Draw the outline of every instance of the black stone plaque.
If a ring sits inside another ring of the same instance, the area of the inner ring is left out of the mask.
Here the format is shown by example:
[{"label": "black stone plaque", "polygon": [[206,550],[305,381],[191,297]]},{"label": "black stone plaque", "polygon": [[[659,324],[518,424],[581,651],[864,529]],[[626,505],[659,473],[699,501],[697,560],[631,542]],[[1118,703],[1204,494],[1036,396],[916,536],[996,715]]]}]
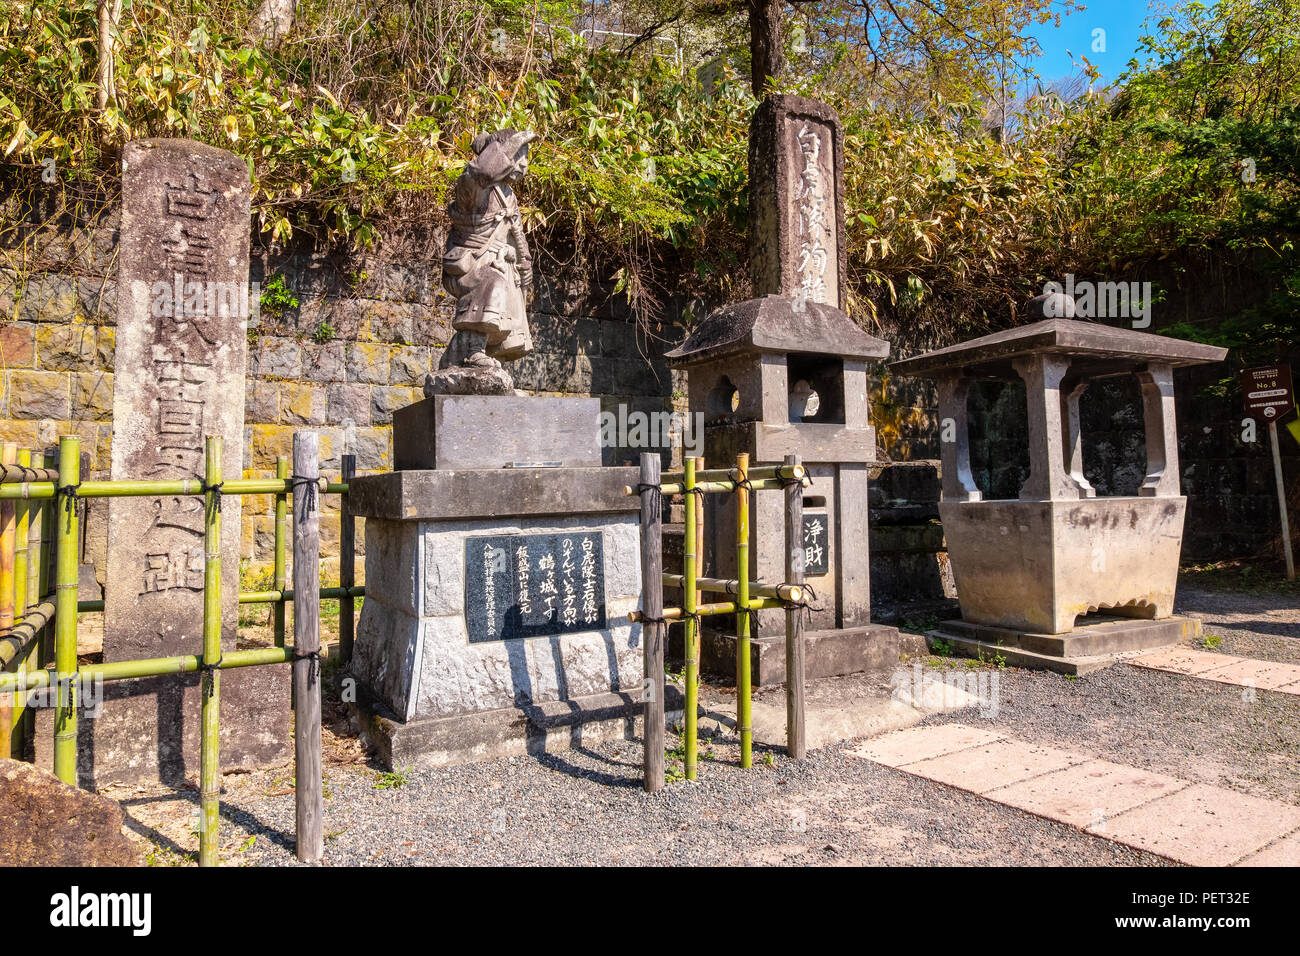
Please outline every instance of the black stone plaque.
[{"label": "black stone plaque", "polygon": [[603,531],[584,531],[570,533],[471,537],[466,540],[465,561],[466,578],[465,617],[470,643],[476,643],[602,630],[607,626],[603,574]]},{"label": "black stone plaque", "polygon": [[803,541],[805,552],[805,576],[815,576],[829,574],[829,539],[827,514],[815,512],[803,514]]}]

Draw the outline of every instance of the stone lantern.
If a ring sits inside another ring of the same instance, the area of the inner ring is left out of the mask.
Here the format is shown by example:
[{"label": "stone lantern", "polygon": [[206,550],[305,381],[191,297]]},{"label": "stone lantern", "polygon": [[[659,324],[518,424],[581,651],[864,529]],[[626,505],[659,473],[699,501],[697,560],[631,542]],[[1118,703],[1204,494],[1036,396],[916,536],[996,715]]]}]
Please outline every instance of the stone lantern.
[{"label": "stone lantern", "polygon": [[[870,622],[868,523],[868,469],[876,460],[875,430],[869,423],[867,363],[887,357],[889,344],[862,331],[846,312],[846,254],[843,209],[843,134],[837,114],[826,104],[798,97],[774,95],[763,99],[750,129],[750,261],[755,298],[719,308],[698,324],[680,347],[666,354],[675,367],[687,370],[690,410],[704,415],[704,455],[708,468],[731,467],[738,453],[749,453],[752,465],[780,464],[787,454],[799,454],[814,482],[803,492],[805,575],[816,596],[805,636],[805,674],[810,678],[893,669],[898,664],[898,630]],[[782,496],[759,492],[751,508],[751,577],[765,581],[783,580],[785,547]],[[756,685],[778,683],[785,679],[784,613],[761,612],[753,645],[751,671]],[[735,577],[734,513],[724,504],[711,502],[706,509],[706,573],[726,578]],[[734,671],[735,637],[705,625],[701,645],[701,666],[717,674]]]},{"label": "stone lantern", "polygon": [[[1173,380],[1173,368],[1223,360],[1225,349],[1065,317],[1047,319],[890,364],[895,373],[933,377],[938,387],[942,469],[941,515],[963,620],[945,621],[932,633],[966,653],[1070,673],[1083,673],[1110,663],[1114,653],[1173,643],[1199,631],[1199,621],[1172,616],[1186,504],[1180,492]],[[1134,374],[1140,386],[1146,434],[1146,473],[1136,496],[1099,497],[1084,475],[1079,403],[1093,379]],[[1015,500],[984,500],[972,477],[967,428],[967,399],[971,382],[983,378],[1025,381],[1031,471]],[[1073,300],[1056,294],[1031,300],[1030,314],[1073,316]]]}]

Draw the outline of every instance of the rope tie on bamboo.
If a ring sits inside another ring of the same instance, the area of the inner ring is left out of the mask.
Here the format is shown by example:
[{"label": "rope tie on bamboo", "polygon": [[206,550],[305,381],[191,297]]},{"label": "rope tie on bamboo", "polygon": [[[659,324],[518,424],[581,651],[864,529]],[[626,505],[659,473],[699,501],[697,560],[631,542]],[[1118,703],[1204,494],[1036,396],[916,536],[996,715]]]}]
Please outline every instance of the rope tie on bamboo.
[{"label": "rope tie on bamboo", "polygon": [[806,472],[803,478],[783,477],[779,481],[783,489],[794,486],[811,487],[814,483],[812,476]]},{"label": "rope tie on bamboo", "polygon": [[205,660],[201,663],[199,669],[206,676],[205,689],[205,694],[210,697],[214,694],[216,685],[215,677],[216,671],[220,670],[223,659],[223,655],[219,652],[217,659],[210,663]]},{"label": "rope tie on bamboo", "polygon": [[223,480],[210,485],[204,479],[200,479],[202,492],[205,496],[209,493],[215,493],[217,496],[213,503],[214,507],[219,511],[221,507],[220,498],[225,481]]},{"label": "rope tie on bamboo", "polygon": [[733,488],[731,489],[733,493],[742,489],[742,488],[751,494],[754,494],[754,488],[751,480],[747,476],[746,478],[734,481]]},{"label": "rope tie on bamboo", "polygon": [[685,496],[702,496],[706,495],[706,491],[702,488],[698,487],[693,487],[688,489],[683,489],[681,493]]},{"label": "rope tie on bamboo", "polygon": [[81,486],[81,482],[76,482],[78,483],[61,486],[56,489],[57,494],[64,497],[68,503],[64,506],[70,508],[73,516],[77,516],[79,507],[78,504],[78,490]]},{"label": "rope tie on bamboo", "polygon": [[305,500],[305,509],[308,513],[316,511],[318,502],[317,498],[319,486],[319,479],[296,476],[291,479],[291,486],[294,490],[294,494],[297,494],[296,490],[299,485],[304,485],[307,489]]},{"label": "rope tie on bamboo", "polygon": [[[788,601],[783,602],[783,608],[788,611],[793,610],[797,611],[802,609],[805,615],[805,624],[811,624],[813,612],[819,612],[825,609],[821,606],[813,605],[807,596],[798,602]],[[806,583],[800,585],[804,593],[814,599],[817,597],[814,588],[810,585]]]}]

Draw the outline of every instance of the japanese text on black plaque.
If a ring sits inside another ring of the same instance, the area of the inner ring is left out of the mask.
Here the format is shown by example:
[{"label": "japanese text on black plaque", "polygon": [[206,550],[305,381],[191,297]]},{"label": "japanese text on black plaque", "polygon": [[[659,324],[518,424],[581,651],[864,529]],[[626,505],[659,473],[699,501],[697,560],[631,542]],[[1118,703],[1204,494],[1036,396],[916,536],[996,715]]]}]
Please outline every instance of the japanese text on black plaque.
[{"label": "japanese text on black plaque", "polygon": [[564,534],[508,535],[473,537],[466,540],[466,593],[465,617],[470,643],[554,635],[605,629],[606,621],[603,570],[603,533],[595,531]]}]

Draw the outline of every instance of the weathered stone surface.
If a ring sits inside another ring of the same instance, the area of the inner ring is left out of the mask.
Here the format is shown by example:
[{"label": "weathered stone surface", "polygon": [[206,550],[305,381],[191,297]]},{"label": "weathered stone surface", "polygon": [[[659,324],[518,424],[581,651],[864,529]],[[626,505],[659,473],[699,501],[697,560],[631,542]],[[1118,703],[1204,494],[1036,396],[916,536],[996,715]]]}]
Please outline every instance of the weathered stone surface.
[{"label": "weathered stone surface", "polygon": [[[112,477],[116,479],[173,479],[203,476],[205,435],[223,438],[225,476],[238,475],[245,400],[249,182],[247,164],[229,152],[185,140],[154,140],[127,144],[123,156],[123,202],[114,387]],[[104,660],[113,661],[199,653],[202,648],[204,539],[204,506],[201,498],[113,498],[109,511]],[[142,703],[146,682],[138,682],[138,693],[115,708],[133,715],[110,732],[110,718],[96,722],[96,754],[116,753],[122,762],[111,770],[144,780],[166,770],[171,755],[182,751],[184,728],[172,713]],[[240,499],[231,495],[222,499],[222,647],[234,649],[237,618]],[[228,765],[249,753],[283,755],[287,741],[287,707],[282,698],[268,707],[276,718],[255,730],[241,720],[227,723],[240,736],[222,755]],[[233,715],[249,706],[239,690],[264,678],[223,679],[223,710]],[[257,734],[277,737],[268,751],[250,737]],[[156,690],[156,694],[180,697],[179,687]]]},{"label": "weathered stone surface", "polygon": [[1072,370],[1085,377],[1093,371],[1110,372],[1134,369],[1152,360],[1176,367],[1222,361],[1227,349],[1144,332],[1113,327],[1100,323],[1064,318],[1048,319],[985,336],[889,364],[892,370],[901,375],[926,375],[950,369],[967,369],[974,374],[1011,377],[1010,359],[1040,353],[1069,356],[1072,360]]},{"label": "weathered stone surface", "polygon": [[300,345],[293,340],[276,337],[262,337],[258,342],[255,357],[257,375],[262,378],[291,379],[298,377],[300,366]]},{"label": "weathered stone surface", "polygon": [[394,417],[394,446],[397,469],[457,469],[498,468],[524,463],[558,463],[565,467],[589,467],[601,464],[599,403],[596,399],[514,396],[437,395],[398,410]]},{"label": "weathered stone surface", "polygon": [[37,327],[31,323],[19,323],[7,321],[0,321],[0,368],[29,368],[35,364],[35,331]]},{"label": "weathered stone surface", "polygon": [[113,406],[113,387],[114,377],[112,373],[82,372],[72,375],[72,415],[73,419],[107,422],[112,420]]},{"label": "weathered stone surface", "polygon": [[301,377],[308,381],[321,383],[328,382],[343,382],[346,378],[346,357],[344,344],[339,342],[320,345],[304,345],[301,349]]},{"label": "weathered stone surface", "polygon": [[511,375],[500,367],[478,367],[457,365],[439,370],[425,377],[423,389],[426,396],[445,395],[496,395],[505,396],[514,394],[514,385]]},{"label": "weathered stone surface", "polygon": [[797,96],[769,95],[759,105],[751,122],[749,146],[750,193],[750,262],[755,297],[774,294],[843,308],[845,304],[846,250],[843,214],[843,134],[838,115],[827,104]]},{"label": "weathered stone surface", "polygon": [[8,376],[10,392],[10,414],[16,419],[48,419],[67,420],[71,411],[69,374],[62,372],[31,371],[13,371]]},{"label": "weathered stone surface", "polygon": [[634,467],[613,468],[585,468],[541,469],[532,468],[446,471],[430,470],[399,470],[382,474],[358,476],[350,487],[350,502],[354,515],[393,520],[443,520],[479,517],[594,513],[612,511],[639,511],[638,496],[622,494],[625,486],[636,484],[638,472]]},{"label": "weathered stone surface", "polygon": [[9,759],[0,759],[0,813],[6,824],[0,828],[0,867],[48,866],[69,867],[104,866],[138,866],[144,864],[140,849],[123,832],[123,814],[119,805],[111,799],[63,783],[52,774],[27,763]]},{"label": "weathered stone surface", "polygon": [[97,355],[96,328],[84,325],[41,325],[37,332],[37,350],[39,364],[43,369],[57,371],[71,371],[93,366]]},{"label": "weathered stone surface", "polygon": [[346,368],[347,380],[351,382],[362,382],[370,384],[386,384],[389,376],[389,347],[384,345],[361,343],[353,343],[347,350]]},{"label": "weathered stone surface", "polygon": [[1055,635],[1069,631],[1077,617],[1095,609],[1157,620],[1171,615],[1186,498],[1136,498],[1057,501],[941,502],[939,507],[965,621]]},{"label": "weathered stone surface", "polygon": [[327,391],[327,417],[330,422],[342,425],[349,424],[363,426],[371,424],[369,386],[363,384],[352,383],[331,385]]},{"label": "weathered stone surface", "polygon": [[405,385],[421,386],[432,369],[432,349],[425,346],[403,346],[394,349],[390,358],[390,384],[397,386]]},{"label": "weathered stone surface", "polygon": [[[466,714],[639,688],[641,672],[640,626],[627,623],[625,615],[639,605],[639,539],[635,515],[625,514],[570,517],[536,517],[504,522],[497,518],[461,522],[367,521],[367,596],[358,628],[352,671],[397,719]],[[470,644],[465,624],[465,550],[467,538],[485,535],[559,533],[603,533],[606,630]],[[419,587],[413,596],[407,586],[413,578]]]}]

